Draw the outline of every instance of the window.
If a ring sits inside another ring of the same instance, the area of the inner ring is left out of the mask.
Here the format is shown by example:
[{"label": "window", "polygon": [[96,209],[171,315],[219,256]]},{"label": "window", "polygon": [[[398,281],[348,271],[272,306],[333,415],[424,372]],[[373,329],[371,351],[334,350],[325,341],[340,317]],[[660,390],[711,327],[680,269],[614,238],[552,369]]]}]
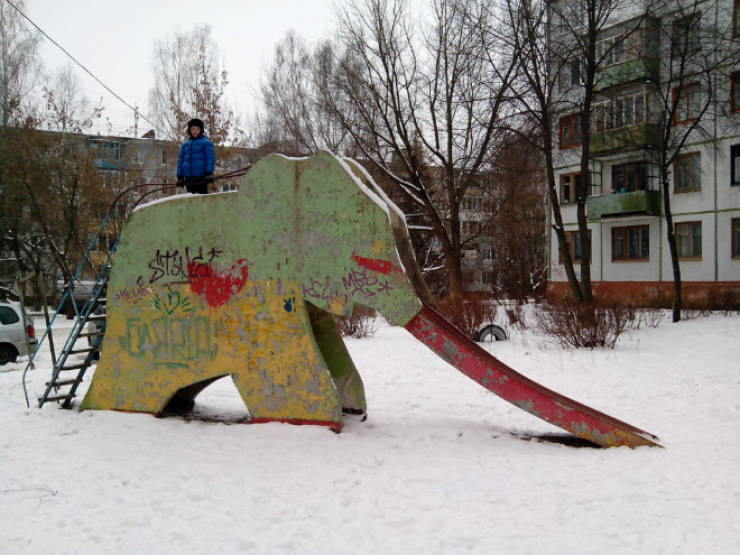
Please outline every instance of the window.
[{"label": "window", "polygon": [[700,49],[699,35],[700,21],[699,17],[687,17],[677,20],[673,24],[671,43],[672,47],[672,57],[678,57],[685,56],[690,53]]},{"label": "window", "polygon": [[572,173],[570,174],[565,174],[560,176],[560,204],[573,204],[576,200],[576,188],[581,184],[580,173]]},{"label": "window", "polygon": [[167,153],[166,149],[163,149],[162,152],[162,165],[166,165],[167,163]]},{"label": "window", "polygon": [[734,0],[733,19],[733,37],[740,37],[740,0]]},{"label": "window", "polygon": [[740,71],[731,74],[730,101],[730,107],[732,112],[736,112],[740,111]]},{"label": "window", "polygon": [[629,260],[645,260],[649,259],[649,226],[639,226],[617,227],[612,229],[612,261]]},{"label": "window", "polygon": [[13,324],[19,322],[19,316],[12,308],[0,306],[0,324],[7,325]]},{"label": "window", "polygon": [[482,260],[491,260],[493,259],[492,255],[492,251],[491,247],[482,247],[480,250]]},{"label": "window", "polygon": [[565,116],[559,119],[560,143],[560,149],[566,149],[578,146],[582,143],[581,130],[580,114],[572,114],[574,115]]},{"label": "window", "polygon": [[467,236],[479,234],[481,230],[481,223],[477,221],[461,221],[462,230],[462,234]]},{"label": "window", "polygon": [[[582,261],[582,249],[579,231],[568,231],[566,234],[570,256],[574,263]],[[563,264],[562,253],[559,256],[559,263]],[[589,230],[588,234],[589,242],[591,239],[591,230]]]},{"label": "window", "polygon": [[674,164],[674,192],[678,193],[698,191],[701,190],[701,158],[700,153],[694,153],[678,156]]},{"label": "window", "polygon": [[601,40],[596,43],[596,59],[601,67],[621,63],[627,59],[625,48],[624,39],[620,37],[613,37]]},{"label": "window", "polygon": [[576,85],[581,85],[585,82],[583,81],[584,71],[584,63],[583,58],[578,57],[568,60],[566,60],[561,69],[560,76],[560,88],[564,90]]},{"label": "window", "polygon": [[740,185],[740,144],[731,146],[730,166],[731,174],[731,185]]},{"label": "window", "polygon": [[631,126],[631,125],[644,122],[646,113],[645,107],[646,101],[645,92],[622,96],[612,100],[595,104],[592,117],[592,128],[594,132],[601,132],[619,128]]},{"label": "window", "polygon": [[124,149],[119,142],[107,141],[103,143],[102,154],[103,158],[111,160],[120,160]]},{"label": "window", "polygon": [[702,254],[701,235],[701,222],[684,222],[675,224],[675,231],[678,254],[679,258],[701,258]]},{"label": "window", "polygon": [[482,201],[482,197],[478,196],[465,196],[462,200],[462,209],[468,211],[481,212],[483,206]]},{"label": "window", "polygon": [[680,88],[674,88],[672,92],[675,109],[673,118],[675,123],[684,123],[693,121],[698,117],[701,110],[701,103],[700,88],[697,83],[693,83]]},{"label": "window", "polygon": [[734,218],[731,220],[732,236],[732,258],[740,258],[740,218]]},{"label": "window", "polygon": [[647,164],[644,162],[635,162],[631,163],[618,165],[612,167],[612,192],[617,193],[633,192],[634,191],[647,190]]}]

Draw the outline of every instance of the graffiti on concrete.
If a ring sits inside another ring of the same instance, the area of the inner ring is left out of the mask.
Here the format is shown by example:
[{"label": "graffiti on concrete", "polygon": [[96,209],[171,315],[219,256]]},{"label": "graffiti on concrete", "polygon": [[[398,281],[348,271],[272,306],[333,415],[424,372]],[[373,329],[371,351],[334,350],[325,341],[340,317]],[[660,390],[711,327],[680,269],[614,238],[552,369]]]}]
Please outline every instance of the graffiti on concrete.
[{"label": "graffiti on concrete", "polygon": [[166,293],[161,298],[158,293],[153,300],[152,303],[153,308],[171,316],[176,311],[185,313],[192,312],[195,308],[189,297],[182,296],[178,290],[173,290],[168,284]]},{"label": "graffiti on concrete", "polygon": [[348,296],[345,294],[341,294],[334,290],[329,276],[327,276],[321,281],[314,279],[310,279],[308,286],[303,285],[303,291],[304,297],[326,301],[331,303],[336,302],[346,305],[348,301]]},{"label": "graffiti on concrete", "polygon": [[189,268],[199,268],[201,264],[210,264],[224,252],[213,247],[204,249],[203,247],[192,248],[188,246],[183,249],[165,250],[158,249],[149,261],[147,266],[152,272],[148,279],[148,283],[154,283],[162,279],[169,279],[175,282],[188,280],[190,276]]},{"label": "graffiti on concrete", "polygon": [[362,267],[381,274],[386,275],[392,273],[402,274],[403,270],[399,267],[394,265],[389,261],[381,259],[368,258],[359,256],[354,253],[350,257]]},{"label": "graffiti on concrete", "polygon": [[244,259],[240,259],[229,267],[217,273],[208,263],[196,262],[189,263],[187,267],[188,279],[191,291],[200,296],[212,307],[220,306],[225,304],[244,287],[248,277],[248,262]]},{"label": "graffiti on concrete", "polygon": [[346,305],[354,298],[367,299],[382,293],[389,295],[393,288],[388,280],[383,280],[374,275],[369,273],[367,268],[353,269],[345,276],[341,276],[341,286],[334,285],[330,276],[326,276],[320,281],[312,278],[307,286],[303,285],[303,293],[305,297]]},{"label": "graffiti on concrete", "polygon": [[362,270],[351,270],[347,276],[342,278],[343,287],[350,297],[359,295],[365,298],[374,296],[379,293],[384,292],[389,295],[392,288],[387,280],[382,282],[377,276],[370,274],[369,276],[366,268],[363,267]]},{"label": "graffiti on concrete", "polygon": [[133,288],[124,287],[115,294],[115,300],[122,302],[127,302],[132,304],[136,304],[153,293],[154,289],[150,286],[144,286],[137,284],[137,286]]},{"label": "graffiti on concrete", "polygon": [[204,316],[194,317],[190,316],[176,317],[166,316],[147,321],[141,318],[127,318],[125,335],[119,338],[121,348],[134,358],[147,358],[152,360],[154,364],[173,367],[188,367],[187,361],[214,359],[216,353],[213,347],[211,319]]}]

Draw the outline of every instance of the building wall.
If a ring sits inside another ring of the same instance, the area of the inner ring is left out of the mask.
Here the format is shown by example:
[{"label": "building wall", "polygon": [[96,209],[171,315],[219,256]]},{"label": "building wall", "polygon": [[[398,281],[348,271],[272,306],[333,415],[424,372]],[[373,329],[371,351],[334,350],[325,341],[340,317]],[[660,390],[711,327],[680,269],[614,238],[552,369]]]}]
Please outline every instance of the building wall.
[{"label": "building wall", "polygon": [[[718,81],[710,116],[706,118],[704,127],[711,135],[697,131],[693,132],[683,149],[681,154],[701,153],[701,191],[675,192],[673,167],[670,174],[670,202],[674,223],[701,222],[701,258],[680,260],[682,281],[707,290],[717,289],[712,283],[724,283],[728,288],[737,287],[740,294],[740,257],[732,257],[731,220],[740,217],[740,185],[730,185],[730,147],[740,144],[740,112],[730,113],[724,104],[729,96],[729,74],[740,69],[740,59],[733,68],[725,68],[728,78]],[[673,281],[673,272],[666,234],[666,221],[661,199],[660,215],[628,214],[589,221],[592,241],[592,259],[591,274],[595,290],[624,291],[625,296],[635,289],[625,284],[641,284],[641,288],[654,289],[656,284]],[[649,225],[649,260],[617,261],[612,259],[612,231],[615,227]],[[645,155],[638,149],[624,150],[594,157],[598,169],[591,194],[612,194],[612,168],[616,165],[643,159]],[[561,175],[578,171],[581,147],[559,150],[557,135],[554,139],[556,151],[556,183],[559,187]],[[566,278],[563,267],[559,262],[557,239],[552,229],[549,234],[550,290],[561,290]],[[576,206],[560,204],[566,231],[577,231]],[[720,14],[732,13],[733,0],[720,0]],[[670,56],[669,45],[661,44],[659,50],[663,56]],[[651,190],[660,190],[660,183],[655,179],[648,185]],[[672,17],[672,2],[666,5],[666,17]],[[640,12],[618,12],[622,18],[628,13],[633,16]],[[580,267],[576,263],[576,271],[580,278]],[[553,129],[558,130],[557,117]]]}]

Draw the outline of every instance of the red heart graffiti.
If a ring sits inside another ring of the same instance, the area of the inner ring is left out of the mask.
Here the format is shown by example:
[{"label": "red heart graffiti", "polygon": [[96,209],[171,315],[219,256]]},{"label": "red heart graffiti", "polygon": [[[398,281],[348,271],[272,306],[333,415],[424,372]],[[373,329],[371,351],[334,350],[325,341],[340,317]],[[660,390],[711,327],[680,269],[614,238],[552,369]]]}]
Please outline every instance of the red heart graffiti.
[{"label": "red heart graffiti", "polygon": [[211,266],[205,263],[190,262],[187,269],[190,286],[192,292],[204,298],[209,305],[215,307],[227,303],[233,295],[237,294],[243,287],[247,280],[248,274],[248,265],[245,259],[240,259],[230,267],[216,274]]}]

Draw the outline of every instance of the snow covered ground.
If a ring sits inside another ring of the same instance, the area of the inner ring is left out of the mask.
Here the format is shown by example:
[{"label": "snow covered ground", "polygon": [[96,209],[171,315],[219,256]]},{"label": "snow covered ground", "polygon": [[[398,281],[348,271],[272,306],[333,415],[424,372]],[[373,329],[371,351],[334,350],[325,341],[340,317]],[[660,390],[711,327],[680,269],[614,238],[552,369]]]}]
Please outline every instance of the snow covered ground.
[{"label": "snow covered ground", "polygon": [[[198,398],[197,410],[211,419],[192,420],[110,412],[26,408],[20,385],[22,362],[0,368],[0,553],[220,553],[366,553],[709,554],[738,553],[740,529],[740,317],[712,316],[630,332],[612,350],[572,351],[548,344],[536,332],[512,330],[512,340],[493,344],[489,349],[507,364],[544,385],[659,436],[665,448],[607,449],[578,448],[526,438],[561,431],[502,401],[447,365],[402,329],[384,325],[373,338],[346,341],[365,382],[369,408],[367,421],[349,417],[341,435],[319,428],[281,424],[248,425],[237,423],[247,415],[233,385],[225,379],[215,383]],[[33,396],[48,378],[48,369],[28,373]]]}]

